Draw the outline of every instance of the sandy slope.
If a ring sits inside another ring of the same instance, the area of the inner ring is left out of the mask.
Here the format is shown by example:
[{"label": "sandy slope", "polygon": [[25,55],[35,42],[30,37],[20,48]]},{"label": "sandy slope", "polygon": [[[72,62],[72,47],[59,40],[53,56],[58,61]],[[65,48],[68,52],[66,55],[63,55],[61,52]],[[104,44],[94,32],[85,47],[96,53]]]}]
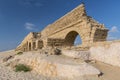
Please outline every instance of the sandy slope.
[{"label": "sandy slope", "polygon": [[0,65],[0,80],[41,80],[39,79],[44,80],[50,80],[46,78],[48,77],[45,77],[35,74],[31,72],[26,72],[28,73],[21,72],[17,73],[13,71],[8,68],[4,67],[6,66]]},{"label": "sandy slope", "polygon": [[100,80],[120,80],[120,67],[110,66],[112,65],[105,64],[101,62],[98,62],[91,64],[103,72],[103,76],[100,77]]},{"label": "sandy slope", "polygon": [[[7,67],[2,64],[2,60],[7,56],[16,54],[15,53],[14,50],[9,50],[11,51],[1,52],[0,53],[0,80],[67,80],[69,79],[55,77],[53,78],[47,77],[40,75],[39,75],[35,72],[33,71],[25,73],[23,72],[14,72],[11,68]],[[120,80],[120,75],[119,77],[120,73],[120,68],[118,67],[113,66],[99,62],[95,62],[97,63],[88,63],[94,66],[100,70],[104,73],[102,76],[98,78],[97,76],[87,76],[79,77],[75,79],[70,79],[73,80]]]},{"label": "sandy slope", "polygon": [[9,67],[4,66],[2,60],[6,57],[10,55],[13,55],[17,53],[13,50],[9,50],[11,51],[0,52],[0,80],[68,80],[66,79],[56,77],[52,78],[46,77],[42,75],[39,75],[35,72],[34,71],[28,72],[24,73],[26,72],[16,72],[14,71]]}]

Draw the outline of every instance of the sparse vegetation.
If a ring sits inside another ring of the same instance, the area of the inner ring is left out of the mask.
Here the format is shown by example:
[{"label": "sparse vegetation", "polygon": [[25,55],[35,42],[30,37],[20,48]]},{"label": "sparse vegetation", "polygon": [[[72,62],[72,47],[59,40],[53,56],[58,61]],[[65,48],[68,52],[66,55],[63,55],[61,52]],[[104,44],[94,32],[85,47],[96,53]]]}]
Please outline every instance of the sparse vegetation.
[{"label": "sparse vegetation", "polygon": [[19,64],[15,66],[15,71],[18,72],[22,71],[26,72],[31,71],[31,68],[30,67],[23,64]]},{"label": "sparse vegetation", "polygon": [[19,55],[23,54],[23,52],[18,52],[17,55]]}]

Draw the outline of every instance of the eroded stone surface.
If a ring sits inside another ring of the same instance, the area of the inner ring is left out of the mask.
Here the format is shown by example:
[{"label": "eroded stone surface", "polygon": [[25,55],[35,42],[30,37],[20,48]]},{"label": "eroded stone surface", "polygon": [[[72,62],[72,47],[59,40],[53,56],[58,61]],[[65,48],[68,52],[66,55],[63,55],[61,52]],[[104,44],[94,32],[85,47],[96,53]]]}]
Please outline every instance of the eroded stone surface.
[{"label": "eroded stone surface", "polygon": [[100,61],[111,65],[118,66],[120,67],[120,42],[118,41],[114,41],[116,42],[113,41],[111,42],[104,42],[99,44],[101,45],[96,45],[90,48],[90,51],[91,59]]},{"label": "eroded stone surface", "polygon": [[54,77],[63,77],[72,78],[80,76],[89,75],[96,75],[100,74],[100,71],[94,67],[90,65],[83,61],[77,61],[73,59],[66,57],[62,56],[48,55],[50,56],[45,55],[41,54],[43,55],[37,53],[33,54],[34,53],[25,53],[21,55],[17,55],[13,58],[15,59],[11,59],[6,63],[12,63],[17,60],[19,59],[20,60],[16,63],[18,64],[20,63],[28,65],[35,71],[40,74],[45,75],[43,76]]},{"label": "eroded stone surface", "polygon": [[70,50],[62,50],[62,54],[73,58],[79,58],[83,60],[89,60],[90,54],[90,52],[88,51],[82,51]]}]

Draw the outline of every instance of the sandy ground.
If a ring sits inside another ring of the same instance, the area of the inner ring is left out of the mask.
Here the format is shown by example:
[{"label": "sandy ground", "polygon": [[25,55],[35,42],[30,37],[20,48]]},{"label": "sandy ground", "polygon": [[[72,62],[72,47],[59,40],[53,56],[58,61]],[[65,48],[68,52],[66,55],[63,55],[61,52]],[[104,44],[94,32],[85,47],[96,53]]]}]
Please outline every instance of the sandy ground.
[{"label": "sandy ground", "polygon": [[100,62],[95,62],[97,63],[92,63],[92,65],[99,69],[103,74],[100,78],[100,80],[120,80],[120,67],[117,67],[113,66]]},{"label": "sandy ground", "polygon": [[[14,55],[15,54],[14,50],[9,50],[11,51],[1,52],[0,53],[0,80],[67,80],[68,79],[55,77],[54,78],[46,77],[42,75],[40,75],[33,71],[29,72],[15,72],[10,68],[3,65],[2,64],[2,60],[6,57],[10,55]],[[102,63],[103,62],[98,62],[94,63],[95,62],[91,63],[88,63],[99,69],[103,74],[103,75],[99,77],[95,76],[97,77],[93,76],[87,76],[79,77],[75,79],[70,79],[68,80],[115,80],[120,80],[120,67],[117,67]],[[68,57],[63,57],[66,58]]]},{"label": "sandy ground", "polygon": [[33,71],[29,72],[17,72],[13,71],[10,67],[7,67],[2,64],[2,60],[6,57],[10,55],[15,55],[16,53],[15,54],[14,50],[9,50],[11,51],[0,52],[0,80],[66,80],[68,79],[55,77],[52,78],[37,74],[37,73]]}]

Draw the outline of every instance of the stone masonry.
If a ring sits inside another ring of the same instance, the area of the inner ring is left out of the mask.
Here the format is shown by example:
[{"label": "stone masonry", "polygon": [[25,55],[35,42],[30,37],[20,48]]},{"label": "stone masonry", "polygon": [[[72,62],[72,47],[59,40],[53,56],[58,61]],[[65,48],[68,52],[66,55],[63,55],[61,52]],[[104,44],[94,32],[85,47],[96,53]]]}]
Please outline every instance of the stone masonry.
[{"label": "stone masonry", "polygon": [[16,50],[25,51],[39,50],[40,49],[50,47],[62,47],[60,48],[70,47],[74,46],[74,41],[77,35],[80,35],[82,42],[81,46],[84,47],[89,47],[93,44],[97,42],[101,42],[106,41],[108,31],[103,24],[101,24],[96,21],[91,17],[86,14],[85,8],[84,4],[81,4],[81,5],[77,7],[59,19],[52,24],[50,24],[44,29],[40,32],[30,32],[24,39],[21,43],[16,49]]}]

